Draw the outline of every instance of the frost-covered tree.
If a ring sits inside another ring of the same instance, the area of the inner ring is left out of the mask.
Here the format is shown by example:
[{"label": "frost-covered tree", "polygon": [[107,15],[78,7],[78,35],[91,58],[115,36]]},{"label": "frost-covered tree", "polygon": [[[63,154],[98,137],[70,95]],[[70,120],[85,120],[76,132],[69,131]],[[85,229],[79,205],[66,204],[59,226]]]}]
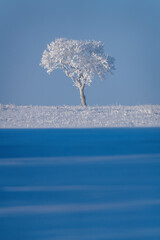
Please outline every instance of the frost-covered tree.
[{"label": "frost-covered tree", "polygon": [[84,93],[84,88],[87,84],[89,87],[94,77],[97,76],[101,79],[105,78],[106,73],[114,71],[114,59],[106,54],[104,52],[104,46],[102,42],[92,41],[66,40],[68,39],[59,38],[47,45],[47,49],[43,53],[40,65],[47,69],[47,73],[50,74],[53,70],[58,69],[63,69],[66,75],[72,79],[74,86],[78,87],[80,91],[81,102],[83,106],[86,106],[86,99]]}]

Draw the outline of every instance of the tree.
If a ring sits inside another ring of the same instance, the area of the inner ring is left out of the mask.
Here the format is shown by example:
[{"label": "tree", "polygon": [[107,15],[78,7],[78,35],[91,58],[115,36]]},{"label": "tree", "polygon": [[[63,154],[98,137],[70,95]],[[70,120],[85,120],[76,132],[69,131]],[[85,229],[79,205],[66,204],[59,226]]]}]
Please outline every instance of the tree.
[{"label": "tree", "polygon": [[42,56],[40,65],[47,69],[47,73],[50,74],[53,70],[58,69],[63,69],[66,75],[72,79],[74,86],[78,87],[80,91],[80,96],[82,105],[86,107],[86,99],[84,93],[84,88],[87,84],[89,87],[93,79],[96,75],[101,79],[105,78],[106,73],[114,71],[114,59],[106,54],[104,52],[104,46],[102,42],[92,41],[86,41],[70,40],[59,38],[47,45],[47,50],[44,51]]}]

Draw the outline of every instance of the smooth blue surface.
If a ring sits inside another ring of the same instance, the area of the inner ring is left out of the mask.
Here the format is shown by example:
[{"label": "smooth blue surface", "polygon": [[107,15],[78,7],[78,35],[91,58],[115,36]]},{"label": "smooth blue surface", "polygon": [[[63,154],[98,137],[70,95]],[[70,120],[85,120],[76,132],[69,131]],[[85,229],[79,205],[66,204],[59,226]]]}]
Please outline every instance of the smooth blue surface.
[{"label": "smooth blue surface", "polygon": [[160,96],[159,92],[160,86],[159,76],[160,36],[160,0],[111,0],[42,0],[0,0],[0,26],[1,30],[0,47],[1,52],[0,65],[0,103],[24,105],[24,104],[53,105],[75,105],[80,104],[79,92],[72,84],[71,79],[67,78],[62,71],[56,71],[49,76],[39,65],[42,53],[48,44],[56,38],[63,37],[70,39],[91,40],[103,41],[107,52],[116,59],[116,70],[113,76],[108,76],[108,80],[103,82],[98,80],[92,83],[86,90],[87,101],[89,105],[123,104],[127,105],[144,104],[160,104]]},{"label": "smooth blue surface", "polygon": [[138,129],[133,129],[30,129],[0,130],[0,239],[7,240],[28,240],[32,239],[43,240],[69,240],[73,239],[78,240],[98,240],[102,239],[117,240],[131,239],[144,240],[160,240],[160,128],[148,128]]},{"label": "smooth blue surface", "polygon": [[103,128],[99,129],[94,128],[92,129],[11,129],[0,129],[0,156],[4,158],[17,157],[31,157],[74,156],[103,156],[110,155],[143,154],[155,154],[160,152],[160,128],[107,128]]}]

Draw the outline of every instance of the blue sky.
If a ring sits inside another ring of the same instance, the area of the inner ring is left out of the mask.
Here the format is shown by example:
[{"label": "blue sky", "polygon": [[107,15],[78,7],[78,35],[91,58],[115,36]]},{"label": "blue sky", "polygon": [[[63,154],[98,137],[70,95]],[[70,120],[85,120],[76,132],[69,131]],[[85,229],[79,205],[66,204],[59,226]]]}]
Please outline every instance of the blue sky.
[{"label": "blue sky", "polygon": [[93,105],[122,104],[126,105],[153,104],[160,104],[160,69],[159,65],[160,49],[160,0],[71,0],[0,0],[0,24],[1,32],[0,45],[1,49],[0,68],[0,103],[22,105],[26,104],[39,105],[80,105],[79,90],[72,86],[72,82],[62,71],[58,70],[48,75],[44,69],[39,66],[41,56],[47,44],[59,37],[64,37],[69,39],[102,41],[105,46],[105,51],[115,58],[116,70],[113,75],[108,75],[105,81],[94,79],[90,87],[85,89],[88,104]]}]

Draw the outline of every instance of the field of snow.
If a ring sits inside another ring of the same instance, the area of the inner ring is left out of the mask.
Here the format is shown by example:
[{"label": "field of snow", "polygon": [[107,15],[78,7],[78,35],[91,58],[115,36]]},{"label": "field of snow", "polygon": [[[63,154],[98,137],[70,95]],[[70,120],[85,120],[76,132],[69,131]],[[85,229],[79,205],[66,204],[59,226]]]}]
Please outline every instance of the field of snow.
[{"label": "field of snow", "polygon": [[81,106],[24,106],[6,105],[0,104],[0,128],[74,128],[115,127],[160,127],[160,105],[150,105],[128,106],[123,106],[119,105],[115,106],[99,106],[89,107],[89,106],[85,108]]},{"label": "field of snow", "polygon": [[44,129],[0,129],[0,240],[6,240],[106,240],[160,240],[160,128],[122,128]]}]

